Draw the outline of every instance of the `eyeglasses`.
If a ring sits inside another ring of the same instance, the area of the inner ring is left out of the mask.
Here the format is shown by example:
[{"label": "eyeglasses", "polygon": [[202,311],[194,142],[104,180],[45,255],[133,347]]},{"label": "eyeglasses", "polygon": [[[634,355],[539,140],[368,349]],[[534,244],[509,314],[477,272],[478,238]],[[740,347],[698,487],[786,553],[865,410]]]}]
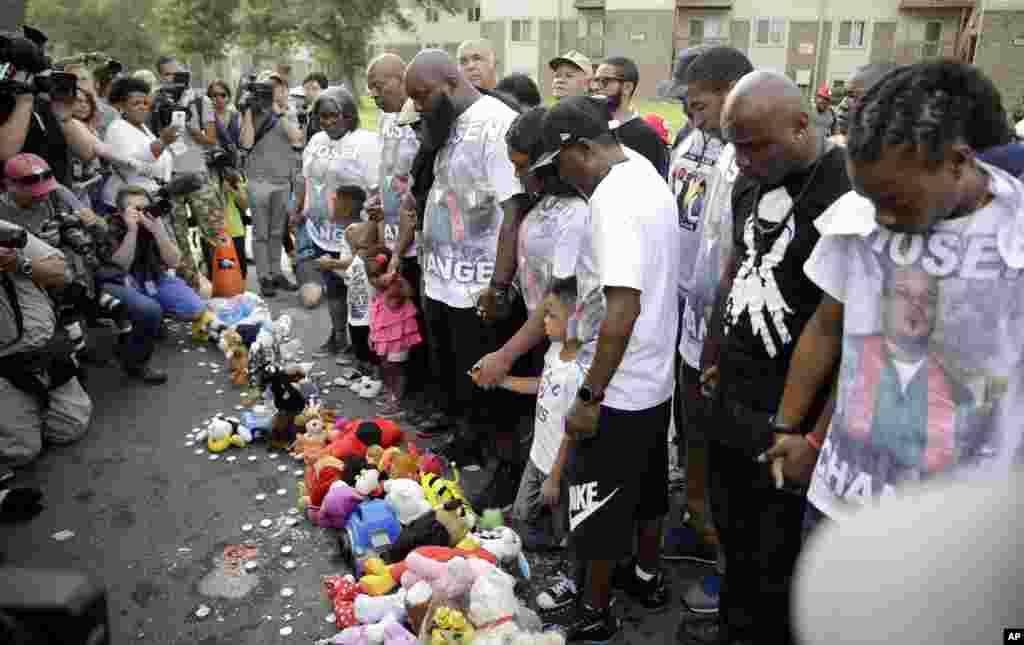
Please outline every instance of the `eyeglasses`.
[{"label": "eyeglasses", "polygon": [[627,82],[627,79],[620,77],[595,77],[591,80],[591,84],[598,86],[602,89],[606,88],[613,82],[617,82],[622,83]]},{"label": "eyeglasses", "polygon": [[21,177],[11,178],[11,181],[24,186],[30,186],[53,178],[54,174],[52,170],[48,170],[41,172],[28,175]]}]

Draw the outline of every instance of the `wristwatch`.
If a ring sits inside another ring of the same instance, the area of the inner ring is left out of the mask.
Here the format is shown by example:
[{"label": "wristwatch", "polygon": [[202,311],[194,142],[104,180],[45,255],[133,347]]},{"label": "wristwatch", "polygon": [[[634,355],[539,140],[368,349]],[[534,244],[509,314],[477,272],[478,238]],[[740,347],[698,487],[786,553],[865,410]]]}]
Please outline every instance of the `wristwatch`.
[{"label": "wristwatch", "polygon": [[577,396],[584,404],[600,403],[604,398],[604,392],[595,392],[593,388],[588,384],[583,384],[578,391]]},{"label": "wristwatch", "polygon": [[32,260],[19,252],[17,255],[17,271],[26,277],[32,278],[33,268]]},{"label": "wristwatch", "polygon": [[800,429],[799,424],[794,426],[787,426],[780,423],[777,418],[777,414],[773,414],[769,420],[769,424],[773,432],[779,434],[787,434],[802,435],[803,433]]}]

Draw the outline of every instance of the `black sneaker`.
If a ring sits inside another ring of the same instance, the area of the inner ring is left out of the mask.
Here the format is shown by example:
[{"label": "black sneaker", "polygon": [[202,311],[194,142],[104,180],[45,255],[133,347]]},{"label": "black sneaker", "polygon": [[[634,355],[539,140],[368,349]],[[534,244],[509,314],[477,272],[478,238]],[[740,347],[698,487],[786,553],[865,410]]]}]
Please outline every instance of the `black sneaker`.
[{"label": "black sneaker", "polygon": [[685,524],[683,526],[671,528],[665,533],[661,555],[662,559],[672,561],[691,561],[711,565],[716,565],[718,558],[718,548],[702,540],[698,532],[691,525]]},{"label": "black sneaker", "polygon": [[167,373],[155,369],[147,365],[142,367],[135,367],[125,368],[125,373],[131,378],[139,380],[148,385],[161,385],[167,382]]},{"label": "black sneaker", "polygon": [[539,593],[536,598],[537,607],[543,612],[552,612],[560,610],[576,602],[578,595],[578,590],[575,581],[570,577],[561,572],[559,572],[551,585]]},{"label": "black sneaker", "polygon": [[669,602],[669,591],[666,584],[664,573],[659,571],[648,582],[640,579],[635,570],[636,564],[634,560],[627,564],[619,563],[614,567],[612,579],[612,586],[625,592],[633,601],[638,603],[651,612],[658,612],[666,609]]},{"label": "black sneaker", "polygon": [[274,280],[270,278],[260,278],[259,283],[261,296],[267,298],[271,298],[275,297],[277,293]]},{"label": "black sneaker", "polygon": [[292,283],[282,275],[278,274],[273,279],[274,287],[280,290],[288,292],[295,292],[299,290],[299,285]]},{"label": "black sneaker", "polygon": [[680,623],[676,633],[676,640],[679,645],[732,645],[733,641],[729,641],[726,636],[721,624],[718,619],[701,619],[697,620],[685,620]]},{"label": "black sneaker", "polygon": [[566,642],[581,643],[585,645],[606,645],[615,639],[621,632],[621,621],[613,615],[609,609],[599,610],[581,602],[567,617],[549,625],[545,625],[545,631],[557,631],[564,635]]}]

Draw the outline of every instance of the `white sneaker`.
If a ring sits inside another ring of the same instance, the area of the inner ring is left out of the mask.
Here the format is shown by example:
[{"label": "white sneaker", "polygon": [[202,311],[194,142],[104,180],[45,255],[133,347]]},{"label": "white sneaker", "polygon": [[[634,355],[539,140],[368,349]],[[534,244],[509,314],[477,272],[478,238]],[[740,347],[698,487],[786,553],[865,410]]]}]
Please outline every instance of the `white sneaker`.
[{"label": "white sneaker", "polygon": [[373,399],[379,395],[383,386],[382,382],[370,379],[359,389],[359,397],[366,399]]}]

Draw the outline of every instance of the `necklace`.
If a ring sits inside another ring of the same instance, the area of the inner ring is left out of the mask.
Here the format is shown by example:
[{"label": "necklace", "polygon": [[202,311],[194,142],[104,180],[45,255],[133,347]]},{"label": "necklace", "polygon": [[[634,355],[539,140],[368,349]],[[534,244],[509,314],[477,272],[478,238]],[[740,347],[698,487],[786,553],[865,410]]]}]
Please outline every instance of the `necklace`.
[{"label": "necklace", "polygon": [[755,250],[761,252],[761,243],[766,237],[774,235],[786,225],[796,209],[802,201],[814,180],[823,160],[831,149],[827,147],[816,161],[809,175],[796,199],[791,204],[785,215],[779,222],[772,224],[763,224],[759,216],[759,209],[762,187],[759,183],[755,193],[754,209],[752,215],[752,223],[754,231]]}]

